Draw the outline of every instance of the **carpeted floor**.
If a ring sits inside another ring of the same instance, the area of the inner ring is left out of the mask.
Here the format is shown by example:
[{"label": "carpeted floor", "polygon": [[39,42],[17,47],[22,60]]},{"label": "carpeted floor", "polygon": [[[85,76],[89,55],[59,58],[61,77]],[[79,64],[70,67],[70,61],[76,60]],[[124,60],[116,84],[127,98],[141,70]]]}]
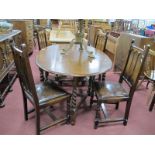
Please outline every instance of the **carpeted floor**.
[{"label": "carpeted floor", "polygon": [[[155,124],[154,120],[155,116],[155,111],[149,112],[147,102],[146,104],[147,99],[148,91],[145,87],[144,83],[136,92],[134,96],[131,108],[128,124],[127,126],[123,126],[122,123],[117,124],[113,125],[109,125],[101,127],[96,130],[93,127],[93,123],[95,114],[94,109],[86,111],[82,110],[79,111],[76,122],[76,125],[72,126],[73,125],[58,125],[42,132],[43,134],[48,135],[132,135],[146,135],[155,134]],[[0,110],[0,135],[30,135],[35,134],[35,120],[33,116],[26,122],[24,119],[23,110],[22,98],[20,86],[17,79],[13,86],[13,92],[9,93],[5,100],[6,106]],[[30,57],[31,65],[33,72],[34,78],[36,83],[39,82],[39,73],[38,68],[35,63],[35,57],[38,51],[36,48],[33,53]],[[106,77],[107,81],[108,80],[118,81],[118,75],[113,73],[109,72]],[[122,103],[117,113],[123,113],[124,108],[124,104]],[[110,107],[110,114],[114,112],[114,107]],[[87,102],[89,103],[89,98]]]}]

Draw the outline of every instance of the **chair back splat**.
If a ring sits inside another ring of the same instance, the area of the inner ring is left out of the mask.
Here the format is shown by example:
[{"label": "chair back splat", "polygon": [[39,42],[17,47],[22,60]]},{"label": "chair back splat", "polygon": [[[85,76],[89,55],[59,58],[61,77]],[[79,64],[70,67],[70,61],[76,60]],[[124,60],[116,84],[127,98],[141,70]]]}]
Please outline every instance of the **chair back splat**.
[{"label": "chair back splat", "polygon": [[108,36],[107,38],[108,33],[103,33],[102,30],[99,29],[96,33],[95,40],[95,48],[101,51],[105,52],[107,40]]},{"label": "chair back splat", "polygon": [[[33,104],[33,102],[38,103],[38,100],[35,87],[34,80],[32,75],[32,71],[30,65],[28,57],[27,52],[24,52],[13,45],[13,50],[16,52],[13,52],[14,59],[18,75],[20,81],[21,87],[23,90],[27,95],[32,102]],[[24,43],[22,46],[22,48],[23,50],[26,46]],[[35,104],[36,107],[40,105],[39,104]],[[33,95],[33,99],[32,97]]]},{"label": "chair back splat", "polygon": [[[47,47],[48,45],[48,38],[46,29],[41,27],[41,28],[36,29],[35,34],[37,38],[39,50],[41,50]],[[49,74],[49,73],[40,68],[39,67],[40,75],[40,81],[43,81],[47,79]]]},{"label": "chair back splat", "polygon": [[[98,51],[99,50],[103,52],[106,52],[106,47],[108,36],[107,37],[108,33],[102,33],[104,32],[100,29],[98,29],[97,33],[96,31],[95,40],[95,47]],[[99,81],[104,81],[105,79],[106,74],[104,73],[102,74],[100,74],[98,78]]]},{"label": "chair back splat", "polygon": [[42,30],[37,30],[36,34],[37,36],[38,43],[39,49],[40,50],[47,47],[47,42],[46,29],[40,29]]},{"label": "chair back splat", "polygon": [[132,96],[137,86],[139,78],[143,70],[145,63],[145,61],[147,57],[150,46],[146,46],[146,50],[145,48],[144,50],[133,45],[134,44],[134,40],[132,40],[131,45],[126,62],[123,70],[120,76],[119,82],[122,83],[124,80],[127,83],[130,88],[130,91],[129,95]]}]

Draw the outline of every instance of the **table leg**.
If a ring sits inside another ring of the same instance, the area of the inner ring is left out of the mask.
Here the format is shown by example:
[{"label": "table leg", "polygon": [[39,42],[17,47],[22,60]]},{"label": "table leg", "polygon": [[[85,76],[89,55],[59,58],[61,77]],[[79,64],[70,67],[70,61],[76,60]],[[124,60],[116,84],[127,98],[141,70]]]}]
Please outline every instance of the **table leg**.
[{"label": "table leg", "polygon": [[77,90],[78,78],[76,77],[74,78],[73,79],[73,90],[71,99],[70,104],[70,115],[71,121],[70,121],[73,126],[75,123],[75,113],[77,109],[76,108],[76,104]]},{"label": "table leg", "polygon": [[[71,109],[70,111],[70,115],[71,121],[70,121],[73,126],[75,123],[78,110],[81,106],[82,105],[84,106],[82,107],[86,110],[88,110],[88,105],[87,107],[86,99],[88,96],[88,92],[85,94],[84,94],[82,89],[78,89],[78,83],[80,82],[81,78],[79,77],[74,77],[73,80],[73,91],[70,104]],[[77,97],[80,97],[81,98],[80,102],[77,103]]]}]

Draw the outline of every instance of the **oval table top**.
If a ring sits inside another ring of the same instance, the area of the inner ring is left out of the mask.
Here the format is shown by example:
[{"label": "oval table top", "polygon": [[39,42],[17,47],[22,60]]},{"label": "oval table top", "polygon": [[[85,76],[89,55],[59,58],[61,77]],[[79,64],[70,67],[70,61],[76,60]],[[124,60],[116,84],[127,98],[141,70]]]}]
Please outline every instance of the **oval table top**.
[{"label": "oval table top", "polygon": [[[58,45],[54,45],[48,46],[49,47],[43,49],[37,54],[36,59],[36,64],[42,69],[48,72],[64,75],[76,77],[81,77],[97,75],[105,72],[111,69],[112,65],[112,63],[110,59],[107,55],[100,51],[94,48],[89,46],[87,48],[87,52],[86,50],[80,51],[79,48],[80,46],[76,44],[69,50],[64,54],[62,54],[62,49],[66,49],[70,46],[65,44],[60,45],[56,44]],[[90,51],[94,53],[95,58],[91,58]]]}]

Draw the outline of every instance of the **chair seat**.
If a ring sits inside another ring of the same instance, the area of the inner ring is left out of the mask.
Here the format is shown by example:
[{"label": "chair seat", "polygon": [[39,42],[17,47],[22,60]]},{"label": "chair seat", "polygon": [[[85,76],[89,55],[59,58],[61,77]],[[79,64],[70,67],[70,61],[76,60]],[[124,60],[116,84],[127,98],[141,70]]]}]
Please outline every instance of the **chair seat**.
[{"label": "chair seat", "polygon": [[38,97],[40,106],[41,105],[47,104],[47,102],[50,102],[51,104],[53,103],[57,103],[55,102],[64,99],[62,98],[67,99],[65,98],[69,97],[69,94],[62,89],[60,88],[54,83],[50,81],[48,81],[38,84],[34,85],[36,86],[36,90]]},{"label": "chair seat", "polygon": [[101,82],[95,82],[96,96],[97,94],[98,99],[104,101],[102,102],[110,103],[114,103],[125,100],[129,98],[129,93],[122,87],[120,83],[116,83],[108,81],[105,81]]},{"label": "chair seat", "polygon": [[155,81],[155,70],[148,70],[150,71],[145,71],[144,73],[147,78],[153,81]]}]

